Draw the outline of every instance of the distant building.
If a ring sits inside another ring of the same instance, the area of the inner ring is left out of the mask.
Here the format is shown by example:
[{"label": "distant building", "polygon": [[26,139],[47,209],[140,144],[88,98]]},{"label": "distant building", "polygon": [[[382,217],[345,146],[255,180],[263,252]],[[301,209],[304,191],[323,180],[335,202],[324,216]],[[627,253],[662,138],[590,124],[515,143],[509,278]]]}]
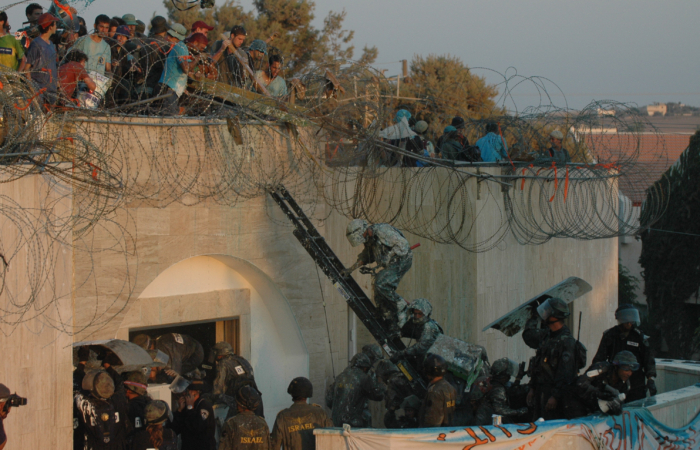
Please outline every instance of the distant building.
[{"label": "distant building", "polygon": [[647,112],[649,116],[652,116],[657,113],[660,113],[660,115],[665,116],[667,113],[667,105],[665,104],[656,103],[656,104],[647,106]]}]

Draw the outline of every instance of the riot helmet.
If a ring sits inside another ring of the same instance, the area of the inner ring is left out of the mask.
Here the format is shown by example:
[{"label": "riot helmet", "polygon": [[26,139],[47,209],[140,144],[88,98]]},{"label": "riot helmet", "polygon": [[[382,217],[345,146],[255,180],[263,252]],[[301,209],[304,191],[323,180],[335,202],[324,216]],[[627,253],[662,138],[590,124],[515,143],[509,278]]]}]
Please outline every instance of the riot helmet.
[{"label": "riot helmet", "polygon": [[415,395],[410,395],[403,400],[400,406],[400,408],[404,410],[409,409],[413,409],[417,411],[420,409],[422,401]]},{"label": "riot helmet", "polygon": [[615,312],[615,317],[619,324],[631,323],[635,326],[639,326],[641,322],[640,317],[639,311],[634,305],[630,304],[622,304]]},{"label": "riot helmet", "polygon": [[370,361],[373,365],[375,361],[383,359],[383,353],[381,348],[378,344],[374,343],[375,344],[368,344],[362,347],[362,352],[370,358]]},{"label": "riot helmet", "polygon": [[160,350],[148,350],[149,355],[150,355],[154,362],[153,367],[164,367],[168,365],[170,357],[165,353]]},{"label": "riot helmet", "polygon": [[362,369],[369,369],[372,365],[369,358],[366,354],[362,353],[357,353],[359,354],[354,355],[350,363],[351,367],[356,367]]},{"label": "riot helmet", "polygon": [[397,366],[389,360],[380,360],[376,368],[376,372],[382,379],[387,380],[392,374],[400,372]]},{"label": "riot helmet", "polygon": [[82,389],[89,391],[96,397],[105,400],[110,398],[114,394],[115,390],[114,382],[109,374],[105,371],[101,369],[91,370],[86,373],[83,379],[82,385]]},{"label": "riot helmet", "polygon": [[164,423],[165,421],[169,419],[170,414],[170,410],[167,403],[162,400],[152,400],[146,405],[145,410],[145,417],[147,424],[152,425]]},{"label": "riot helmet", "polygon": [[132,339],[132,343],[136,344],[145,350],[150,350],[155,343],[155,342],[149,335],[145,334],[139,334]]},{"label": "riot helmet", "polygon": [[537,307],[537,311],[540,317],[545,321],[550,317],[554,317],[561,320],[566,318],[570,315],[570,311],[568,306],[566,302],[559,298],[555,297],[551,297]]},{"label": "riot helmet", "polygon": [[505,357],[499,359],[495,361],[491,367],[490,372],[492,378],[508,377],[508,378],[517,376],[519,369],[518,363],[510,358]]},{"label": "riot helmet", "polygon": [[423,363],[423,370],[426,375],[430,377],[441,377],[445,375],[447,368],[447,364],[443,357],[435,354],[428,354]]},{"label": "riot helmet", "polygon": [[428,300],[423,298],[419,298],[414,300],[409,304],[408,309],[412,313],[414,309],[420,311],[423,315],[423,317],[419,319],[413,318],[414,323],[419,324],[426,323],[429,319],[429,317],[432,312],[432,306]]},{"label": "riot helmet", "polygon": [[624,350],[617,353],[614,357],[612,363],[616,366],[624,370],[638,371],[639,367],[639,364],[635,356],[631,351]]},{"label": "riot helmet", "polygon": [[297,377],[291,381],[287,391],[292,397],[293,399],[310,398],[313,396],[313,386],[309,379],[302,377]]},{"label": "riot helmet", "polygon": [[259,406],[261,402],[261,397],[257,390],[251,386],[247,385],[239,389],[236,394],[236,399],[237,403],[247,410],[251,411],[255,411]]},{"label": "riot helmet", "polygon": [[231,355],[235,355],[235,352],[232,346],[227,342],[222,341],[217,343],[212,347],[212,351],[215,359],[222,356]]},{"label": "riot helmet", "polygon": [[366,238],[364,236],[365,232],[369,226],[368,222],[363,219],[354,219],[348,224],[346,232],[346,237],[353,247],[356,247],[366,242]]},{"label": "riot helmet", "polygon": [[147,384],[148,380],[145,374],[139,371],[129,372],[126,381],[124,381],[125,388],[139,395],[146,395],[147,391]]}]

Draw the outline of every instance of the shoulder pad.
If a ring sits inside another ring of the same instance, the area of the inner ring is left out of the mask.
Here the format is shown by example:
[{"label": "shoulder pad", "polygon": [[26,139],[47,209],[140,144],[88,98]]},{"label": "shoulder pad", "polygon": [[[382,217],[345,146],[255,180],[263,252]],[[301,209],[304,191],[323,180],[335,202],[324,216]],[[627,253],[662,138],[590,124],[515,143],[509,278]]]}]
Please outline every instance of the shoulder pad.
[{"label": "shoulder pad", "polygon": [[318,404],[312,403],[311,406],[318,407],[318,408],[322,408],[322,406]]}]

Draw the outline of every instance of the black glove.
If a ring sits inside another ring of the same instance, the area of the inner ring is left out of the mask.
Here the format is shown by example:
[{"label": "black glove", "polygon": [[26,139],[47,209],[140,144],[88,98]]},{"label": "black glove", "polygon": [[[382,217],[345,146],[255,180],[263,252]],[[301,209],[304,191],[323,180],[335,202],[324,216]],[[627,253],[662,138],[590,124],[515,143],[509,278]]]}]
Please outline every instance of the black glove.
[{"label": "black glove", "polygon": [[516,411],[518,416],[522,416],[528,413],[528,408],[524,407],[525,408],[521,408],[517,410]]},{"label": "black glove", "polygon": [[608,414],[613,415],[620,415],[622,412],[622,406],[620,401],[616,399],[608,402],[608,408],[609,406]]},{"label": "black glove", "polygon": [[404,355],[403,351],[396,351],[390,358],[391,362],[395,364],[399,362],[404,356]]},{"label": "black glove", "polygon": [[359,270],[361,274],[369,274],[373,275],[375,274],[375,270],[376,269],[365,266],[361,266]]},{"label": "black glove", "polygon": [[654,396],[658,393],[657,388],[655,382],[653,378],[648,378],[646,386],[649,391],[650,396]]}]

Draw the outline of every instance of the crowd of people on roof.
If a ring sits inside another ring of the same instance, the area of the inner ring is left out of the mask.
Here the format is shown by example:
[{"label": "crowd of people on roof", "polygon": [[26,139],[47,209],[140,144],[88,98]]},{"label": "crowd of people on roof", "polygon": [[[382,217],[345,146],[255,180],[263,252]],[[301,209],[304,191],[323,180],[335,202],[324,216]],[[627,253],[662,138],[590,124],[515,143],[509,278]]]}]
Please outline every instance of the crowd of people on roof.
[{"label": "crowd of people on roof", "polygon": [[182,114],[183,97],[189,81],[214,80],[237,88],[253,91],[283,100],[288,94],[287,82],[281,75],[283,59],[279,53],[268,52],[268,42],[256,38],[246,47],[247,33],[243,26],[237,25],[215,42],[210,42],[207,34],[214,28],[203,21],[197,21],[188,29],[181,23],[169,23],[163,16],[152,17],[146,33],[146,24],[131,14],[111,18],[103,14],[98,15],[89,30],[86,21],[71,7],[57,0],[46,13],[41,5],[33,3],[26,7],[27,25],[12,35],[6,12],[0,13],[0,65],[2,70],[14,70],[24,74],[36,91],[35,99],[46,110],[57,107],[118,108],[140,102],[150,104],[152,113],[167,115]]},{"label": "crowd of people on roof", "polygon": [[[456,115],[446,127],[435,143],[430,140],[427,134],[429,126],[425,120],[416,120],[407,109],[399,109],[394,118],[394,124],[382,130],[378,135],[392,146],[403,151],[388,151],[383,154],[380,164],[387,167],[424,167],[432,165],[430,159],[440,159],[458,162],[483,162],[494,163],[511,160],[506,139],[498,123],[486,123],[484,134],[472,146],[465,134],[465,119]],[[528,156],[528,160],[534,159],[540,162],[554,162],[559,165],[571,162],[570,153],[563,147],[564,137],[562,132],[556,129],[549,133],[550,146],[547,150]],[[405,152],[414,154],[418,157],[407,156]]]}]

